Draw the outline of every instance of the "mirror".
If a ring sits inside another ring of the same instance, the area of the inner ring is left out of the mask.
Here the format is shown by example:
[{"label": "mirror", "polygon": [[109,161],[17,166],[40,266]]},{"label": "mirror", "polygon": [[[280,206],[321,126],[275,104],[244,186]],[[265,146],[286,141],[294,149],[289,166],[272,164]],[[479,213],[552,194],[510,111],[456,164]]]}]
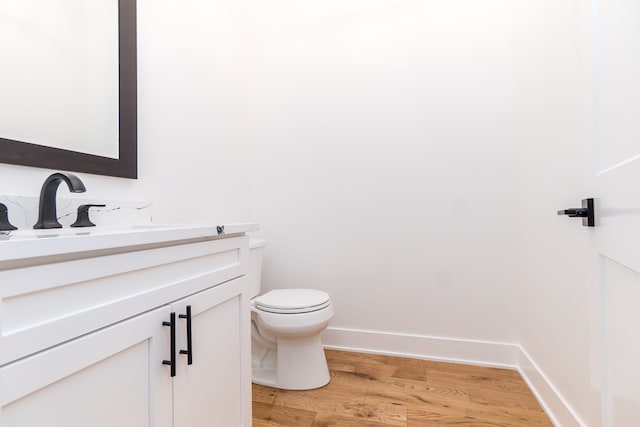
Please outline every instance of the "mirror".
[{"label": "mirror", "polygon": [[0,162],[6,163],[137,179],[137,82],[136,59],[136,0],[22,0],[17,2],[3,2],[0,6],[0,54],[4,58],[0,72],[0,150]]}]

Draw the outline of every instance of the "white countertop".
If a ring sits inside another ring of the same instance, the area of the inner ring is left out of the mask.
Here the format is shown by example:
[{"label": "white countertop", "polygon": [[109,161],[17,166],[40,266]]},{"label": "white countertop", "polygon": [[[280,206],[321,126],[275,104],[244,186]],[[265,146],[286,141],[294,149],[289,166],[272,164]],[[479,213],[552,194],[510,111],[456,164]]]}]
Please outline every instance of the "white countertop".
[{"label": "white countertop", "polygon": [[[67,228],[36,230],[25,229],[8,232],[0,232],[0,262],[31,258],[77,253],[100,250],[119,249],[125,249],[133,246],[161,244],[187,240],[223,238],[230,235],[235,235],[258,230],[258,224],[156,224],[151,223],[138,225],[111,227],[102,226],[82,228]],[[223,231],[219,231],[219,227],[224,227]]]}]

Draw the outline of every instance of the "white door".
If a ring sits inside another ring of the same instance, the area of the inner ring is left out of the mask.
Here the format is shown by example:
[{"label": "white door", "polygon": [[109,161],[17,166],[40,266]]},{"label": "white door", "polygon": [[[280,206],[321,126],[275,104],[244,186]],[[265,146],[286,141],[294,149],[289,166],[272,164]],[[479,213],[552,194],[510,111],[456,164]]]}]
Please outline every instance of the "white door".
[{"label": "white door", "polygon": [[594,100],[591,120],[596,152],[595,179],[595,194],[598,219],[595,231],[598,256],[597,325],[601,351],[598,372],[602,395],[602,425],[619,427],[640,426],[640,2],[636,0],[595,0],[592,4],[592,26],[593,56],[592,61]]},{"label": "white door", "polygon": [[177,315],[184,315],[178,319],[178,350],[188,351],[187,312],[191,315],[192,364],[188,365],[188,354],[180,354],[174,379],[174,427],[207,427],[222,426],[229,427],[250,425],[251,421],[247,416],[247,405],[251,404],[249,391],[250,383],[249,342],[245,339],[248,335],[249,312],[244,293],[246,286],[239,285],[247,280],[241,277],[177,301],[172,306]]},{"label": "white door", "polygon": [[170,345],[168,328],[164,327],[163,322],[169,320],[170,310],[167,306],[73,340],[0,368],[0,426],[5,427],[145,427],[172,427],[172,385],[169,367],[162,364],[163,359],[170,359]]}]

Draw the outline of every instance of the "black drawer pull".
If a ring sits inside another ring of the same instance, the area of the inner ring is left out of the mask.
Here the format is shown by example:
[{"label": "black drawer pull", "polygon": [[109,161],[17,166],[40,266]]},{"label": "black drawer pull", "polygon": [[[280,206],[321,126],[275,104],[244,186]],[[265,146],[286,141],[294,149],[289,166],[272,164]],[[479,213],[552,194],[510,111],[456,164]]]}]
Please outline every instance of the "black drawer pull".
[{"label": "black drawer pull", "polygon": [[187,362],[190,366],[193,362],[192,334],[192,323],[191,306],[187,304],[186,309],[186,314],[180,314],[178,318],[186,319],[187,343],[187,350],[180,350],[180,354],[187,355]]},{"label": "black drawer pull", "polygon": [[175,359],[176,339],[176,331],[175,312],[170,312],[170,322],[163,321],[162,325],[170,327],[170,360],[163,360],[162,364],[171,366],[171,377],[176,377],[176,363]]}]

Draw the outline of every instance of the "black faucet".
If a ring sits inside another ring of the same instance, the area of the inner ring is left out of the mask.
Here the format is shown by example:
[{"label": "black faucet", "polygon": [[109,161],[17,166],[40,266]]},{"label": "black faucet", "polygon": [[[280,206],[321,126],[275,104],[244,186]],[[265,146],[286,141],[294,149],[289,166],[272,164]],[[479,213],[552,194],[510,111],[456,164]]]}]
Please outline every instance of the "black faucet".
[{"label": "black faucet", "polygon": [[70,191],[74,193],[86,192],[83,182],[76,176],[69,173],[54,173],[46,179],[41,189],[38,212],[38,220],[33,229],[63,228],[57,219],[56,194],[59,184],[63,181],[66,183]]}]

